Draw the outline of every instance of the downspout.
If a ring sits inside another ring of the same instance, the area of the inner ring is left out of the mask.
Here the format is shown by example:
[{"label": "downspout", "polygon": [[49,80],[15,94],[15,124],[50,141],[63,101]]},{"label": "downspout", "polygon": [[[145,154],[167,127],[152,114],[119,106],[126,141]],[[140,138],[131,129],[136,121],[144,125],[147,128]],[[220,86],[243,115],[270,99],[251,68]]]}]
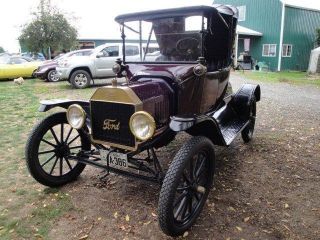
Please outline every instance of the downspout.
[{"label": "downspout", "polygon": [[280,36],[279,51],[278,62],[278,66],[277,70],[280,71],[281,71],[282,52],[283,38],[284,27],[285,15],[285,4],[283,0],[282,2],[282,6],[281,23]]},{"label": "downspout", "polygon": [[234,61],[234,66],[236,67],[238,64],[238,59],[237,61],[238,55],[238,46],[239,36],[237,32],[236,35],[235,42],[235,46]]}]

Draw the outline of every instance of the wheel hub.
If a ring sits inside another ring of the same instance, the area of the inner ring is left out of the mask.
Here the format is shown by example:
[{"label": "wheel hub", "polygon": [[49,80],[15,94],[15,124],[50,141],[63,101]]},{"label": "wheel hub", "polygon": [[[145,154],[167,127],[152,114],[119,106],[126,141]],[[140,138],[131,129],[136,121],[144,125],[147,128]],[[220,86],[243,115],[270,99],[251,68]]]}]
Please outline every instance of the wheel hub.
[{"label": "wheel hub", "polygon": [[60,144],[59,144],[56,149],[56,156],[59,157],[65,157],[70,155],[70,149],[68,145],[64,143]]},{"label": "wheel hub", "polygon": [[198,183],[194,182],[191,184],[191,190],[195,192],[197,192],[203,194],[204,194],[206,190],[205,187],[202,186],[197,184]]}]

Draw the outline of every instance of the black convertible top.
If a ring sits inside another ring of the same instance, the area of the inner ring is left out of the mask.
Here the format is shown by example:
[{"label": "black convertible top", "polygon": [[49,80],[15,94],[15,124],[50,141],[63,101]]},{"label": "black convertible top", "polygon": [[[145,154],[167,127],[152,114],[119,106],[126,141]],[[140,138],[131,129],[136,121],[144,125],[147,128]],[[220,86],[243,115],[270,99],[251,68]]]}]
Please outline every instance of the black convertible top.
[{"label": "black convertible top", "polygon": [[215,13],[220,14],[230,15],[238,19],[238,12],[236,8],[229,5],[214,4],[213,6],[196,6],[176,8],[156,10],[150,11],[141,12],[125,14],[120,15],[115,18],[115,21],[121,24],[125,22],[136,21],[138,20],[151,21],[154,19],[164,18],[171,17],[187,16],[202,15],[210,15]]}]

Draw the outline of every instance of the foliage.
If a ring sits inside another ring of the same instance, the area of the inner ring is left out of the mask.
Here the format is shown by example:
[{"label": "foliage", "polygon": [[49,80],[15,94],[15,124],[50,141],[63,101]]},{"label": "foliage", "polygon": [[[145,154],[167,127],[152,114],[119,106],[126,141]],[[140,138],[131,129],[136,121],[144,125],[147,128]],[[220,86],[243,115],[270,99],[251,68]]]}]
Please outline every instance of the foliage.
[{"label": "foliage", "polygon": [[320,46],[320,28],[316,29],[316,42],[317,46]]},{"label": "foliage", "polygon": [[38,11],[33,13],[34,18],[31,22],[23,26],[22,33],[19,38],[20,42],[26,46],[31,52],[41,52],[47,57],[49,48],[51,52],[58,51],[64,49],[70,49],[76,45],[77,35],[77,30],[70,24],[68,20],[60,10],[50,4],[50,0],[40,0]]},{"label": "foliage", "polygon": [[1,53],[5,52],[3,48],[3,47],[0,46],[0,53]]}]

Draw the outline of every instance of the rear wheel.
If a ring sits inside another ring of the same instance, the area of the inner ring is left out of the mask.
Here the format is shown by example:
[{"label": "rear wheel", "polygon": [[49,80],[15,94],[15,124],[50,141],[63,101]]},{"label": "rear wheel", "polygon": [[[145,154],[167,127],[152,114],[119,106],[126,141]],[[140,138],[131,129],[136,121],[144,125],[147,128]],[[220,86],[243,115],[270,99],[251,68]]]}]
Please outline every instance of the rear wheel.
[{"label": "rear wheel", "polygon": [[242,130],[241,135],[244,142],[247,143],[251,141],[252,140],[255,126],[256,112],[256,101],[254,97],[251,100],[249,114],[249,122],[247,126]]},{"label": "rear wheel", "polygon": [[50,82],[55,82],[59,81],[59,76],[57,75],[57,71],[54,69],[53,69],[49,71],[47,75],[47,80]]},{"label": "rear wheel", "polygon": [[68,124],[65,112],[60,112],[51,115],[39,122],[32,131],[28,139],[26,147],[26,162],[30,173],[37,181],[46,186],[55,187],[63,185],[76,179],[85,168],[85,164],[74,161],[68,158],[71,153],[76,153],[80,150],[90,150],[90,141],[83,131],[74,129]]},{"label": "rear wheel", "polygon": [[91,81],[91,77],[89,73],[87,71],[83,70],[75,70],[77,71],[73,72],[70,78],[70,82],[72,85],[73,86],[78,89],[82,89],[87,87],[89,86]]},{"label": "rear wheel", "polygon": [[159,222],[161,229],[168,235],[173,236],[177,236],[181,235],[192,226],[199,215],[204,205],[213,182],[214,166],[214,151],[212,142],[206,137],[198,136],[200,137],[194,137],[190,140],[179,150],[170,166],[163,183],[160,194],[158,210]]}]

